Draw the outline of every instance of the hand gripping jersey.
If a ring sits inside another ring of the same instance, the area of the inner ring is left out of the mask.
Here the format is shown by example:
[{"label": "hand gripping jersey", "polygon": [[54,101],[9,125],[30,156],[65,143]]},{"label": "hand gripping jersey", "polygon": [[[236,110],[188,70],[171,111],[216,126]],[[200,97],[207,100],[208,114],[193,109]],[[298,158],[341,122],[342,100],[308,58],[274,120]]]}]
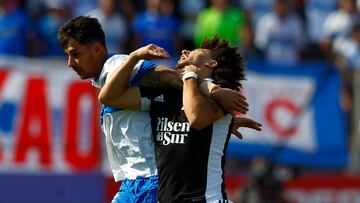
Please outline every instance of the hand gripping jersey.
[{"label": "hand gripping jersey", "polygon": [[156,90],[141,88],[142,95],[147,95],[151,100],[151,104],[150,115],[157,163],[159,174],[159,178],[158,199],[160,203],[181,202],[229,202],[225,193],[224,176],[225,153],[230,136],[230,131],[232,123],[232,117],[229,113],[211,125],[201,130],[196,130],[191,128],[182,109],[182,92],[171,88]]},{"label": "hand gripping jersey", "polygon": [[[105,136],[106,147],[111,168],[115,181],[123,180],[124,178],[131,179],[136,179],[136,177],[149,177],[157,174],[153,142],[151,138],[150,118],[148,112],[144,112],[118,109],[103,106],[101,114],[101,126]],[[99,77],[93,80],[93,85],[101,89],[109,79],[114,70],[120,66],[125,61],[128,56],[126,55],[113,55],[108,58],[104,65]],[[137,63],[132,72],[130,80],[132,85],[138,85],[141,77],[150,70],[156,67],[156,65],[147,61],[142,60]]]}]

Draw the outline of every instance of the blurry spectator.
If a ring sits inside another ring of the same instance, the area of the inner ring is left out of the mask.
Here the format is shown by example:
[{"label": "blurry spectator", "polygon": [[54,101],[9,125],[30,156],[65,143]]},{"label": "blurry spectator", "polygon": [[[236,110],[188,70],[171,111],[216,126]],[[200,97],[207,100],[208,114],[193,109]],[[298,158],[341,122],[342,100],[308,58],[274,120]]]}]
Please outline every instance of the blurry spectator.
[{"label": "blurry spectator", "polygon": [[321,47],[325,55],[328,59],[332,59],[332,43],[334,39],[338,37],[342,37],[348,34],[350,30],[353,23],[359,20],[360,16],[356,9],[356,0],[338,0],[338,4],[339,8],[335,11],[329,14],[324,23],[322,30]]},{"label": "blurry spectator", "polygon": [[319,26],[323,25],[324,22],[327,16],[337,8],[337,0],[307,0],[305,7],[306,23],[306,29],[308,38],[311,44],[311,42],[313,42],[317,43],[320,39],[322,33],[322,29],[319,29]]},{"label": "blurry spectator", "polygon": [[94,9],[97,8],[97,0],[72,0],[69,2],[71,2],[73,10],[74,16],[77,16],[84,15],[89,12],[89,11]]},{"label": "blurry spectator", "polygon": [[306,2],[305,1],[307,0],[293,0],[289,1],[291,2],[290,10],[296,14],[301,20],[303,24],[304,27],[305,23],[305,6]]},{"label": "blurry spectator", "polygon": [[300,60],[300,56],[302,49],[304,45],[304,37],[302,25],[301,21],[299,17],[293,13],[289,12],[289,6],[287,0],[275,0],[274,4],[274,8],[273,12],[268,13],[261,18],[256,26],[255,41],[256,45],[262,50],[264,51],[265,58],[268,62],[273,63],[287,65],[292,65],[298,63]]},{"label": "blurry spectator", "polygon": [[32,40],[35,39],[35,31],[33,27],[29,18],[24,10],[18,4],[18,0],[0,0],[0,55],[28,55],[32,54],[32,49],[31,45],[33,45]]},{"label": "blurry spectator", "polygon": [[342,78],[341,101],[342,106],[347,115],[351,117],[352,101],[352,68],[357,67],[360,62],[358,58],[359,54],[359,26],[357,25],[360,21],[360,15],[356,8],[356,0],[339,0],[339,8],[328,16],[325,21],[323,29],[323,37],[321,44],[323,51],[331,62],[335,62],[337,68],[340,70]]},{"label": "blurry spectator", "polygon": [[358,23],[357,23],[352,26],[352,28],[349,36],[343,37],[339,37],[335,40],[333,44],[333,48],[335,53],[338,57],[337,58],[339,59],[337,65],[344,68],[345,69],[349,68],[352,69],[360,69],[360,24]]},{"label": "blurry spectator", "polygon": [[[132,0],[122,0],[121,3],[120,5],[119,3],[119,9],[122,15],[123,15],[127,22],[132,22],[135,17],[137,13],[136,5],[134,1]],[[130,26],[131,26],[131,23],[126,23]],[[130,30],[132,29],[127,29]]]},{"label": "blurry spectator", "polygon": [[237,8],[231,6],[228,0],[210,0],[210,7],[200,12],[198,16],[196,21],[195,32],[195,46],[199,47],[201,42],[206,38],[211,38],[217,34],[219,34],[221,38],[228,40],[233,46],[238,46],[241,42],[241,37],[244,21],[245,23],[245,13]]},{"label": "blurry spectator", "polygon": [[254,26],[257,24],[259,19],[264,15],[272,11],[273,4],[274,0],[239,0],[239,3],[244,10],[246,11],[248,16],[250,16],[251,20],[251,24]]},{"label": "blurry spectator", "polygon": [[47,56],[65,56],[63,50],[60,46],[57,40],[57,34],[60,27],[62,25],[68,20],[72,17],[70,6],[66,0],[46,0],[46,9],[47,13],[38,21],[37,26],[40,32],[42,40],[44,46],[41,54]]},{"label": "blurry spectator", "polygon": [[119,13],[118,9],[117,0],[99,0],[99,7],[96,9],[89,12],[88,15],[89,15],[98,19],[105,33],[106,39],[106,44],[107,48],[110,53],[116,53],[125,52],[126,48],[125,47],[125,42],[128,36],[127,37],[128,30],[127,23],[124,17]]},{"label": "blurry spectator", "polygon": [[182,0],[180,1],[179,2],[180,12],[182,20],[181,30],[180,32],[181,36],[184,41],[183,47],[180,49],[186,49],[190,50],[194,49],[194,39],[195,25],[194,23],[199,12],[205,8],[206,6],[206,0],[196,0],[198,1],[190,0]]},{"label": "blurry spectator", "polygon": [[304,60],[323,60],[325,56],[321,50],[320,43],[322,32],[321,26],[323,25],[325,20],[327,16],[337,8],[337,0],[326,0],[328,1],[320,0],[306,0],[305,9],[305,18],[306,38],[308,41],[306,48],[303,53]]},{"label": "blurry spectator", "polygon": [[146,0],[146,9],[142,12],[138,14],[135,18],[133,22],[133,30],[135,39],[134,42],[135,43],[133,48],[135,48],[146,45],[152,43],[164,48],[170,55],[177,54],[176,45],[179,23],[174,11],[175,6],[173,0]]},{"label": "blurry spectator", "polygon": [[46,12],[46,0],[32,0],[30,1],[25,1],[25,8],[29,16],[32,20],[34,22],[38,21]]},{"label": "blurry spectator", "polygon": [[348,33],[351,27],[351,26],[355,20],[359,19],[359,14],[356,9],[356,7],[355,0],[338,0],[339,6],[339,8],[335,11],[329,14],[329,16],[325,19],[323,27],[323,37],[324,37],[328,39],[333,39],[338,36],[343,35]]},{"label": "blurry spectator", "polygon": [[[352,26],[351,31],[348,36],[338,37],[333,41],[333,49],[336,67],[340,70],[342,78],[341,101],[342,106],[344,111],[348,114],[349,118],[351,118],[353,111],[351,111],[353,107],[353,74],[354,70],[360,70],[360,23],[358,22]],[[353,126],[350,121],[350,131]]]},{"label": "blurry spectator", "polygon": [[252,26],[250,21],[247,20],[244,25],[243,30],[243,42],[241,47],[241,52],[246,61],[252,60],[256,60],[263,59],[263,53],[259,48],[255,46],[254,37],[255,35],[254,30]]}]

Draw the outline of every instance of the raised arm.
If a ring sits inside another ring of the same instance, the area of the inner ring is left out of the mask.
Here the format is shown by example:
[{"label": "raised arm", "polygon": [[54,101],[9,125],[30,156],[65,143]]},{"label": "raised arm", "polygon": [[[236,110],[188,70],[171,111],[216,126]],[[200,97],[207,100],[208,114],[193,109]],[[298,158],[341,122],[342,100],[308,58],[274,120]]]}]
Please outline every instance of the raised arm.
[{"label": "raised arm", "polygon": [[137,62],[141,59],[168,58],[169,56],[167,52],[163,49],[155,45],[151,44],[150,45],[140,48],[131,53],[122,65],[117,69],[114,72],[101,90],[98,97],[99,101],[105,105],[120,108],[136,110],[140,110],[141,106],[141,97],[139,88],[135,87],[129,87],[129,81],[131,73],[133,69]]},{"label": "raised arm", "polygon": [[138,110],[140,109],[140,103],[141,99],[139,91],[137,87],[129,88],[128,85],[130,77],[132,70],[138,61],[138,59],[130,55],[124,63],[122,63],[120,67],[116,69],[109,79],[100,91],[98,98],[101,103],[108,106],[119,108],[131,109]]},{"label": "raised arm", "polygon": [[225,110],[233,114],[236,112],[241,112],[239,113],[245,114],[249,110],[248,106],[249,106],[247,102],[246,101],[246,97],[245,97],[237,91],[227,88],[221,88],[220,86],[216,85],[209,81],[205,80],[204,80],[199,86],[201,93],[210,98],[216,102]]},{"label": "raised arm", "polygon": [[[216,85],[210,81],[202,81],[199,87],[201,92],[204,96],[209,98],[213,100],[217,103],[224,109],[228,112],[232,113],[237,112],[244,114],[249,110],[248,105],[246,101],[246,97],[245,97],[238,92],[234,90],[227,88],[221,88],[220,86]],[[170,86],[179,90],[183,88],[183,81],[179,77],[175,71],[170,69],[166,67],[158,66],[155,70],[150,72],[144,76],[140,84],[147,87],[157,87]]]},{"label": "raised arm", "polygon": [[160,65],[159,65],[152,71],[150,71],[146,74],[144,76],[141,80],[140,83],[142,86],[151,88],[166,87],[173,87],[173,88],[181,90],[183,85],[182,81],[178,76],[176,71],[167,67]]},{"label": "raised arm", "polygon": [[[189,122],[191,127],[195,129],[202,129],[206,127],[223,116],[224,113],[220,106],[210,99],[201,94],[195,75],[190,74],[186,75],[189,72],[195,73],[191,71],[185,72],[183,79],[184,83],[183,88],[183,105],[186,116]],[[196,68],[196,67],[191,65],[184,68],[187,69]]]}]

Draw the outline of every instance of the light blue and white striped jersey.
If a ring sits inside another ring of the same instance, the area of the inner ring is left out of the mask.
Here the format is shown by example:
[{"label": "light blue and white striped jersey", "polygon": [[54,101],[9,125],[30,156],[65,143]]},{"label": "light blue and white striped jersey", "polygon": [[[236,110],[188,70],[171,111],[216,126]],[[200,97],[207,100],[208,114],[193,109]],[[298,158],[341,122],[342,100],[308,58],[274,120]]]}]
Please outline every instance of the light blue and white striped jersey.
[{"label": "light blue and white striped jersey", "polygon": [[[150,118],[148,112],[144,112],[118,109],[112,108],[104,105],[101,112],[101,126],[105,135],[107,152],[110,165],[115,181],[123,180],[125,178],[130,179],[134,179],[137,177],[147,177],[157,175],[157,172],[153,142],[151,134]],[[108,58],[103,67],[102,71],[99,76],[92,81],[94,86],[101,89],[108,80],[113,72],[127,59],[128,55],[113,55]],[[139,85],[141,77],[150,70],[155,68],[156,65],[148,61],[140,60],[133,69],[130,80],[130,84],[135,86]]]}]

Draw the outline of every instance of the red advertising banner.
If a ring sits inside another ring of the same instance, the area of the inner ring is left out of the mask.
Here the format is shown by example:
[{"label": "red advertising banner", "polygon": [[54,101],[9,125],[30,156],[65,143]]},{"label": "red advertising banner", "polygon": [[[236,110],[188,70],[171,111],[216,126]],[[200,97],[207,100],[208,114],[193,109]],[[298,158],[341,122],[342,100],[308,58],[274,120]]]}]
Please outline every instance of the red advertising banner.
[{"label": "red advertising banner", "polygon": [[90,81],[81,81],[71,70],[66,67],[65,61],[36,60],[26,59],[13,59],[9,58],[0,60],[0,172],[8,173],[19,172],[55,172],[70,173],[80,171],[101,171],[101,140],[99,122],[99,103],[97,99],[97,90],[91,86]]},{"label": "red advertising banner", "polygon": [[[360,176],[350,176],[338,173],[326,173],[324,174],[320,173],[318,174],[304,174],[283,183],[284,190],[283,193],[286,200],[290,203],[360,203]],[[226,183],[228,192],[231,198],[236,202],[240,201],[242,191],[247,184],[249,183],[250,177],[246,175],[236,174],[229,174],[226,178]]]}]

